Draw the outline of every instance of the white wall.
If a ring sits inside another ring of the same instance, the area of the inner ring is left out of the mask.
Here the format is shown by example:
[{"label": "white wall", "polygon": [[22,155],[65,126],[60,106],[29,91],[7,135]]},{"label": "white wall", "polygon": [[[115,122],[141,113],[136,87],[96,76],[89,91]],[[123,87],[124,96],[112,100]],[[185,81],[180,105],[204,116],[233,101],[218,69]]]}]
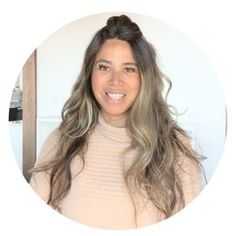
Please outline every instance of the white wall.
[{"label": "white wall", "polygon": [[[178,118],[179,123],[191,131],[196,146],[207,159],[203,164],[207,174],[208,179],[210,179],[221,157],[224,144],[225,132],[225,107],[223,94],[213,69],[205,56],[196,45],[180,32],[165,24],[152,18],[133,14],[128,14],[140,27],[146,37],[156,48],[159,56],[159,60],[161,68],[171,79],[174,84],[168,99],[168,103],[175,106],[180,113],[186,112]],[[38,152],[41,147],[43,140],[48,134],[60,122],[60,114],[63,104],[70,94],[71,88],[79,73],[85,49],[95,32],[105,24],[107,18],[112,15],[119,15],[120,13],[107,14],[97,15],[76,21],[62,28],[47,39],[38,49],[38,69],[37,67],[38,78]]]}]

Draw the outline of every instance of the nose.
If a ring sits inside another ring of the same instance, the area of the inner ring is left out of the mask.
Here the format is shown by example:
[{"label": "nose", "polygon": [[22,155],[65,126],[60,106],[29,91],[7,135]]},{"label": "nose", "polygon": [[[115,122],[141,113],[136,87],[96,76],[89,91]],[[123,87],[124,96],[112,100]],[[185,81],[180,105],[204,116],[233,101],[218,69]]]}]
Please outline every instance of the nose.
[{"label": "nose", "polygon": [[111,75],[110,82],[112,85],[118,85],[123,84],[124,80],[123,81],[123,77],[121,73],[117,71],[113,71]]}]

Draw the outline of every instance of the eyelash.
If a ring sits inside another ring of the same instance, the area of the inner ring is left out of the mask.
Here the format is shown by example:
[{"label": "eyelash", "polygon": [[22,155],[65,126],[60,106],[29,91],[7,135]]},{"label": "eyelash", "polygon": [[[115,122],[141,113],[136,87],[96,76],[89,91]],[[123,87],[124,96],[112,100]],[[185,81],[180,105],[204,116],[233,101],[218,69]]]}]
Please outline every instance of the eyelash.
[{"label": "eyelash", "polygon": [[110,71],[110,68],[108,66],[101,64],[98,65],[98,70],[105,71]]},{"label": "eyelash", "polygon": [[124,71],[128,73],[132,73],[136,72],[136,69],[132,67],[126,67],[125,66]]},{"label": "eyelash", "polygon": [[[98,70],[103,71],[109,71],[112,69],[110,67],[102,64],[99,64],[98,66]],[[130,67],[125,67],[124,70],[124,72],[131,73],[132,73],[136,72],[136,68]]]}]

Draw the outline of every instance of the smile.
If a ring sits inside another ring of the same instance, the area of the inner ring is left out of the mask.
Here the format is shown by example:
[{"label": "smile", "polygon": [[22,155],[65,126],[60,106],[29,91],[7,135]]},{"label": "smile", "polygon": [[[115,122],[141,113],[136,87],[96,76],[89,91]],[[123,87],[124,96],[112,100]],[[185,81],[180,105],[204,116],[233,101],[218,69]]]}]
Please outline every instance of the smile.
[{"label": "smile", "polygon": [[126,96],[125,94],[121,93],[110,93],[106,92],[106,97],[107,95],[110,99],[115,100],[120,100]]}]

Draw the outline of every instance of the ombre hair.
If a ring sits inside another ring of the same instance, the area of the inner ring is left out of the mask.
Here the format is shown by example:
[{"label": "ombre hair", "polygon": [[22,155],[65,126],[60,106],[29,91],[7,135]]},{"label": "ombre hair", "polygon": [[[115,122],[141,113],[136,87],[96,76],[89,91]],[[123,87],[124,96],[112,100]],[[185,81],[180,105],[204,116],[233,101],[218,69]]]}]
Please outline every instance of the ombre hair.
[{"label": "ombre hair", "polygon": [[189,140],[187,133],[177,124],[173,117],[173,113],[163,94],[165,80],[169,87],[168,93],[171,87],[171,82],[161,71],[156,62],[156,53],[154,48],[145,38],[137,24],[131,21],[129,17],[122,15],[110,17],[107,21],[107,24],[96,33],[86,50],[81,71],[73,87],[71,95],[64,105],[62,112],[62,121],[58,129],[58,140],[57,149],[54,158],[46,164],[38,166],[33,170],[33,174],[42,171],[50,172],[50,191],[49,198],[47,203],[56,209],[60,210],[60,203],[70,190],[72,182],[72,176],[70,167],[71,163],[75,156],[79,156],[83,164],[79,174],[83,169],[85,161],[84,156],[87,150],[88,138],[93,131],[98,121],[98,115],[101,108],[95,98],[92,90],[91,81],[92,72],[95,61],[95,57],[106,40],[113,39],[118,39],[128,42],[131,48],[140,73],[141,83],[140,90],[133,104],[127,113],[126,128],[129,135],[132,141],[130,147],[122,153],[124,156],[131,150],[137,149],[137,156],[131,166],[127,169],[124,168],[124,179],[136,210],[135,198],[136,194],[141,194],[151,200],[157,209],[167,217],[171,216],[185,205],[181,183],[176,170],[181,163],[180,156],[183,155],[200,165],[197,154],[188,146],[184,140]]}]

